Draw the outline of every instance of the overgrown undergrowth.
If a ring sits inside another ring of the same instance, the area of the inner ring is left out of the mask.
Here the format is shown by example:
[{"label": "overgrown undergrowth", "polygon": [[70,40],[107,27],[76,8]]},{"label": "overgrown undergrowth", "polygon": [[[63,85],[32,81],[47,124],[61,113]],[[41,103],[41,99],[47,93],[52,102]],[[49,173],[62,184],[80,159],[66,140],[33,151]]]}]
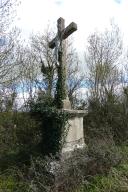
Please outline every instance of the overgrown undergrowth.
[{"label": "overgrown undergrowth", "polygon": [[[1,171],[0,178],[0,186],[1,192],[7,191],[12,192],[42,192],[40,191],[47,192],[109,192],[128,192],[128,156],[127,158],[128,150],[128,146],[121,146],[109,151],[102,153],[100,148],[99,156],[94,153],[90,156],[89,152],[87,148],[83,150],[77,150],[73,152],[72,156],[67,159],[62,158],[61,160],[57,160],[53,157],[31,157],[31,161],[30,165],[23,165],[22,167],[16,166],[12,166],[8,169]],[[51,171],[51,162],[55,162],[54,170]],[[115,157],[115,161],[112,162],[110,159],[111,156]],[[98,162],[100,157],[100,163]],[[102,150],[104,150],[102,145]]]},{"label": "overgrown undergrowth", "polygon": [[116,168],[112,168],[109,173],[109,174],[105,176],[103,175],[98,175],[94,176],[90,182],[88,182],[84,185],[78,190],[75,192],[127,192],[128,190],[128,163],[124,164],[122,164]]},{"label": "overgrown undergrowth", "polygon": [[[52,126],[47,131],[47,122],[45,125],[41,123],[42,113],[37,112],[37,117],[24,113],[2,113],[0,116],[0,169],[0,191],[3,192],[66,192],[128,192],[128,156],[127,133],[127,124],[126,120],[128,115],[123,119],[123,112],[120,113],[120,106],[116,104],[116,106],[111,104],[111,109],[108,111],[109,106],[105,103],[105,105],[98,103],[97,106],[94,102],[94,106],[90,106],[90,110],[85,120],[86,125],[85,134],[86,132],[85,143],[87,140],[87,148],[80,150],[75,150],[69,158],[47,155],[48,157],[44,156],[39,149],[42,137],[46,135],[39,129],[40,126],[48,132],[48,137],[50,137]],[[47,120],[47,115],[43,118]],[[48,148],[52,145],[53,140]],[[50,140],[46,140],[48,144]],[[55,136],[53,141],[56,141]],[[116,135],[117,131],[119,134]]]}]

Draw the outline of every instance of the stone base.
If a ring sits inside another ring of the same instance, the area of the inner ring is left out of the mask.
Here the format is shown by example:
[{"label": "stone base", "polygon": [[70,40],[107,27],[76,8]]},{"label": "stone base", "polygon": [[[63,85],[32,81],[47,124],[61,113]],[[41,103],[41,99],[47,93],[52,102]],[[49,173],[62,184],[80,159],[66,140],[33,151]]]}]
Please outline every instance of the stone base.
[{"label": "stone base", "polygon": [[77,148],[83,148],[85,145],[84,140],[83,123],[83,117],[85,116],[86,112],[87,111],[81,110],[76,110],[62,109],[65,111],[69,113],[70,115],[70,117],[68,121],[69,125],[68,124],[69,128],[67,129],[69,129],[66,137],[66,141],[62,149],[62,153],[63,153],[67,152],[72,151]]},{"label": "stone base", "polygon": [[79,149],[84,147],[85,145],[84,140],[82,137],[79,141],[75,141],[68,143],[70,142],[66,142],[66,143],[62,149],[62,153],[70,152],[76,150],[74,149]]},{"label": "stone base", "polygon": [[62,99],[63,105],[63,109],[71,109],[71,104],[68,98],[67,98],[63,100]]}]

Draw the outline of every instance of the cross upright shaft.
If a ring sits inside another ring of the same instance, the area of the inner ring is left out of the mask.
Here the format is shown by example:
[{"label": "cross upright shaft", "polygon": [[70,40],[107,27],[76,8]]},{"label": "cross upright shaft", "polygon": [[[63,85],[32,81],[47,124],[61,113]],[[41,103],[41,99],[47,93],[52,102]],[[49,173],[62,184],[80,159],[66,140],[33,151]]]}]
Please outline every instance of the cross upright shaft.
[{"label": "cross upright shaft", "polygon": [[52,49],[56,48],[56,47],[59,42],[59,49],[57,51],[58,56],[57,54],[58,61],[56,62],[60,63],[57,65],[58,78],[57,87],[58,94],[56,100],[58,101],[60,98],[63,103],[63,107],[62,105],[58,108],[71,108],[70,105],[69,99],[68,98],[67,81],[67,73],[66,56],[66,48],[64,40],[75,31],[77,30],[77,26],[76,23],[73,22],[70,24],[65,28],[65,21],[64,19],[60,17],[57,21],[57,29],[58,29],[56,37],[49,43],[49,47]]}]

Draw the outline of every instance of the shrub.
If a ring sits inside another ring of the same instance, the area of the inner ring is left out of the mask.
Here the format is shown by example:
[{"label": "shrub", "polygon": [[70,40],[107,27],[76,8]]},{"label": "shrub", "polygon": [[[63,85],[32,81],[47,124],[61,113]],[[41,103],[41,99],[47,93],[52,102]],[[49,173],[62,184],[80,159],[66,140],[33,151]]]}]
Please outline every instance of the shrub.
[{"label": "shrub", "polygon": [[40,122],[35,121],[34,118],[31,117],[30,113],[24,112],[22,113],[18,112],[13,114],[13,120],[15,128],[16,136],[17,140],[17,144],[21,150],[25,149],[27,152],[27,150],[30,151],[34,150],[34,147],[39,143],[41,139],[40,137],[40,133],[39,128]]},{"label": "shrub", "polygon": [[84,181],[84,177],[86,174],[86,162],[87,160],[86,155],[86,151],[81,150],[74,151],[70,158],[67,159],[63,158],[60,160],[56,160],[56,156],[46,157],[44,158],[40,157],[32,158],[31,160],[31,164],[30,168],[28,168],[26,180],[28,184],[28,189],[33,192],[60,192],[60,191],[69,192],[74,190]]},{"label": "shrub", "polygon": [[62,147],[64,143],[64,139],[66,134],[67,134],[68,124],[68,113],[62,110],[59,110],[53,105],[52,98],[50,99],[46,94],[46,99],[44,95],[44,97],[40,99],[40,98],[36,101],[32,103],[31,104],[31,113],[32,117],[34,117],[36,121],[40,122],[40,130],[42,139],[41,140],[40,145],[41,151],[43,155],[47,155],[51,154],[55,155],[55,154],[60,152]]},{"label": "shrub", "polygon": [[28,192],[28,185],[26,181],[22,179],[23,177],[21,179],[21,174],[22,174],[20,170],[16,169],[14,167],[1,174],[0,175],[0,191],[3,192],[7,191],[8,192]]},{"label": "shrub", "polygon": [[0,113],[0,153],[2,154],[10,151],[17,147],[16,143],[17,137],[16,139],[16,134],[14,125],[13,121],[13,117],[12,113],[8,113],[2,112],[4,113]]},{"label": "shrub", "polygon": [[18,113],[10,112],[12,113],[9,112],[5,113],[1,113],[0,116],[0,170],[2,170],[6,169],[11,166],[24,164],[25,163],[29,163],[30,155],[37,153],[36,148],[36,147],[40,140],[40,135],[38,127],[38,125],[30,116],[30,114],[17,112]]},{"label": "shrub", "polygon": [[124,103],[120,101],[119,100],[115,95],[108,94],[108,97],[103,99],[101,102],[99,99],[93,98],[89,100],[88,114],[85,116],[84,121],[84,129],[86,138],[86,142],[88,142],[90,138],[107,138],[112,136],[116,144],[121,144],[128,141],[128,122],[127,124],[128,114],[127,115],[126,110],[124,107]]},{"label": "shrub", "polygon": [[123,156],[120,149],[115,144],[110,138],[102,138],[104,139],[90,140],[90,141],[88,145],[88,153],[89,159],[87,167],[87,171],[88,175],[105,174],[107,174],[113,166],[117,166],[118,165],[122,162]]},{"label": "shrub", "polygon": [[119,166],[119,169],[113,168],[107,176],[97,176],[93,177],[92,181],[85,185],[80,188],[78,192],[109,192],[107,191],[114,192],[127,192],[128,190],[128,166],[124,164],[124,165]]}]

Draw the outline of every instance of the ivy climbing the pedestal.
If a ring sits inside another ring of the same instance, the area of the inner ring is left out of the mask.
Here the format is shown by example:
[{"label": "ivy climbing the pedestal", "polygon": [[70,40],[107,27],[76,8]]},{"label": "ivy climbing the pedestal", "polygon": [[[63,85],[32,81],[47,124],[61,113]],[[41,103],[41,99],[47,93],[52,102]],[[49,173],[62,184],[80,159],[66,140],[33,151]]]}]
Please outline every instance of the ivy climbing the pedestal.
[{"label": "ivy climbing the pedestal", "polygon": [[31,113],[35,119],[36,118],[40,123],[40,127],[41,137],[42,137],[40,145],[40,149],[43,155],[47,155],[52,154],[54,155],[61,152],[61,150],[65,142],[65,139],[67,135],[69,126],[68,123],[69,114],[63,110],[59,110],[55,107],[51,106],[51,102],[49,107],[48,105],[46,107],[45,103],[47,103],[48,104],[48,102],[43,102],[39,101],[41,102],[36,102],[36,103],[32,105],[31,112]]},{"label": "ivy climbing the pedestal", "polygon": [[[59,60],[60,60],[60,65],[57,66],[57,70],[58,78],[56,86],[55,102],[55,103],[58,109],[59,107],[59,109],[63,108],[63,100],[66,99],[67,93],[66,86],[66,82],[65,84],[66,80],[66,74],[65,70],[66,70],[64,66],[64,65],[61,64],[62,63],[61,59],[62,61],[62,57],[60,55]],[[61,54],[63,53],[58,53]]]}]

